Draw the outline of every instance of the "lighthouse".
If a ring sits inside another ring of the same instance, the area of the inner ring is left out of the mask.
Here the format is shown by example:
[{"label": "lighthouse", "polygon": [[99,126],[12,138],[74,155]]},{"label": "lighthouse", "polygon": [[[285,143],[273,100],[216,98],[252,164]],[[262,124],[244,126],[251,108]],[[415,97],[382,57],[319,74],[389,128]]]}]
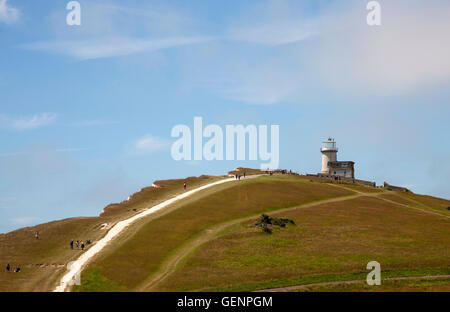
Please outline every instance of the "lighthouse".
[{"label": "lighthouse", "polygon": [[328,138],[327,140],[322,142],[322,146],[321,150],[322,156],[322,167],[321,174],[325,174],[326,175],[330,174],[329,170],[329,166],[328,163],[331,162],[336,162],[337,160],[337,155],[338,149],[337,149],[335,140],[332,138]]},{"label": "lighthouse", "polygon": [[337,161],[337,155],[338,149],[336,146],[336,141],[332,138],[328,138],[327,140],[322,142],[322,146],[321,150],[322,156],[322,167],[320,175],[324,176],[333,177],[336,179],[346,178],[349,179],[354,179],[354,161]]}]

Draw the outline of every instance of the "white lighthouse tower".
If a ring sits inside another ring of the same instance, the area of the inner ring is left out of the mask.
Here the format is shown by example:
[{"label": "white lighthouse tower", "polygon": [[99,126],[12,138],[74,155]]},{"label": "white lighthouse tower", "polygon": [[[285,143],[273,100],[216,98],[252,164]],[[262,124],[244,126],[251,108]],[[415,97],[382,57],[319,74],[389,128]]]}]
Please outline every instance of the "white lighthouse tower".
[{"label": "white lighthouse tower", "polygon": [[322,146],[321,150],[322,156],[322,167],[321,174],[329,175],[330,173],[329,162],[336,162],[337,160],[337,155],[338,149],[337,149],[335,140],[332,138],[328,138],[327,140],[322,142]]}]

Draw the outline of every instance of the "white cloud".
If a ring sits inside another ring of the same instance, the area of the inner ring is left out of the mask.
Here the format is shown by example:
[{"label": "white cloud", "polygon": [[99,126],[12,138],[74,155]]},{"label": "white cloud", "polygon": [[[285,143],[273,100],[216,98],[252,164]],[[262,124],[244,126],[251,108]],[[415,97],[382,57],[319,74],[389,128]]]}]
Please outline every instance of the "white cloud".
[{"label": "white cloud", "polygon": [[21,152],[8,152],[4,153],[0,153],[0,157],[10,157],[15,156],[22,155],[25,153]]},{"label": "white cloud", "polygon": [[65,20],[66,11],[56,10],[50,16],[50,23],[55,26],[51,39],[24,44],[19,47],[30,50],[40,51],[67,56],[82,60],[117,57],[150,52],[206,42],[214,39],[209,36],[201,36],[195,35],[196,31],[192,30],[193,20],[188,18],[185,13],[173,7],[159,7],[154,4],[150,5],[146,3],[133,7],[121,7],[110,1],[87,1],[83,6],[81,27],[61,27],[61,20]]},{"label": "white cloud", "polygon": [[292,20],[293,21],[280,21],[268,23],[254,27],[246,27],[238,29],[232,29],[227,37],[231,40],[248,42],[252,43],[263,44],[272,46],[295,43],[305,40],[314,36],[317,34],[314,26],[308,22]]},{"label": "white cloud", "polygon": [[0,0],[0,22],[6,23],[7,24],[11,24],[17,21],[19,17],[19,12],[17,9],[7,5],[7,0]]},{"label": "white cloud", "polygon": [[16,200],[16,198],[14,197],[0,197],[0,202],[11,202]]},{"label": "white cloud", "polygon": [[[49,154],[54,153],[68,153],[73,152],[84,151],[88,149],[86,148],[58,148],[56,149],[39,149],[39,153],[45,153]],[[37,152],[34,150],[30,150],[26,151],[12,152],[0,153],[0,157],[5,157],[24,156],[28,156]]]},{"label": "white cloud", "polygon": [[123,37],[121,38],[93,39],[77,41],[50,41],[38,42],[22,45],[25,49],[49,52],[73,57],[82,60],[123,56],[137,53],[150,52],[181,46],[206,42],[214,39],[210,37],[175,37],[159,39],[136,39]]},{"label": "white cloud", "polygon": [[86,148],[61,148],[59,149],[55,149],[52,151],[60,153],[61,151],[62,153],[69,152],[73,152],[84,151],[88,149]]},{"label": "white cloud", "polygon": [[425,3],[419,0],[381,1],[382,15],[382,26],[370,26],[366,25],[364,6],[359,2],[353,1],[344,6],[331,7],[324,15],[319,17],[320,30],[322,34],[313,50],[310,61],[311,69],[321,74],[322,80],[337,89],[352,93],[359,89],[364,92],[400,92],[417,88],[424,88],[444,82],[448,82],[450,78],[450,43],[448,37],[450,26],[450,2],[438,0]]},{"label": "white cloud", "polygon": [[43,113],[37,114],[30,116],[25,116],[16,118],[12,118],[8,116],[4,115],[0,115],[0,127],[8,128],[16,130],[28,130],[37,128],[51,124],[57,117],[56,113],[45,112],[47,113]]},{"label": "white cloud", "polygon": [[141,153],[151,153],[162,150],[166,149],[170,146],[171,142],[168,140],[153,136],[149,134],[142,137],[135,141],[134,146],[136,152]]},{"label": "white cloud", "polygon": [[71,124],[70,125],[70,126],[79,127],[83,127],[100,126],[113,124],[117,123],[116,122],[104,120],[96,119],[92,119],[94,120],[87,120],[75,122]]},{"label": "white cloud", "polygon": [[[245,13],[235,14],[225,38],[229,40],[199,47],[186,60],[186,69],[185,88],[201,88],[225,98],[253,104],[306,103],[312,94],[334,94],[355,97],[364,97],[376,95],[396,95],[429,90],[450,83],[450,41],[447,36],[450,25],[450,1],[437,0],[427,3],[417,0],[380,1],[382,9],[382,26],[368,26],[366,22],[366,2],[355,0],[322,3],[319,9],[307,16],[303,16],[301,11],[296,10],[297,1],[280,1],[265,1],[262,10],[247,9]],[[361,101],[360,105],[365,105],[366,101]]]}]

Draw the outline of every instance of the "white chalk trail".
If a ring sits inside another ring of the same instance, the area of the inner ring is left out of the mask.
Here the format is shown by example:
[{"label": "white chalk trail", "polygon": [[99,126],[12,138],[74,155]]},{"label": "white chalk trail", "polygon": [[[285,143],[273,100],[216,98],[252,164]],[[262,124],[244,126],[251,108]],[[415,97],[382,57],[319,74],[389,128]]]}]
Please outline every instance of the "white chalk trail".
[{"label": "white chalk trail", "polygon": [[101,251],[106,245],[126,228],[135,221],[146,216],[156,212],[170,205],[177,201],[187,197],[197,192],[216,185],[236,180],[234,178],[230,178],[211,183],[183,193],[165,201],[127,219],[120,221],[111,228],[107,234],[94,245],[84,253],[75,261],[73,262],[68,271],[62,278],[59,285],[55,288],[54,292],[63,292],[72,281],[92,257]]}]

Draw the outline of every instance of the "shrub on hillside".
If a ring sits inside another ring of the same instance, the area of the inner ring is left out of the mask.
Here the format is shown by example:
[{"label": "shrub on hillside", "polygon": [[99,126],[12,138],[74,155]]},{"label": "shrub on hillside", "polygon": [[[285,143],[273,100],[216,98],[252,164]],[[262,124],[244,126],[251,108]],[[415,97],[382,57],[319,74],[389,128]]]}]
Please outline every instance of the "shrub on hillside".
[{"label": "shrub on hillside", "polygon": [[271,228],[274,226],[278,226],[284,228],[285,228],[287,224],[290,224],[295,225],[295,223],[293,220],[286,218],[273,218],[265,214],[264,214],[256,221],[255,226],[261,227],[262,231],[269,234],[273,233]]}]

